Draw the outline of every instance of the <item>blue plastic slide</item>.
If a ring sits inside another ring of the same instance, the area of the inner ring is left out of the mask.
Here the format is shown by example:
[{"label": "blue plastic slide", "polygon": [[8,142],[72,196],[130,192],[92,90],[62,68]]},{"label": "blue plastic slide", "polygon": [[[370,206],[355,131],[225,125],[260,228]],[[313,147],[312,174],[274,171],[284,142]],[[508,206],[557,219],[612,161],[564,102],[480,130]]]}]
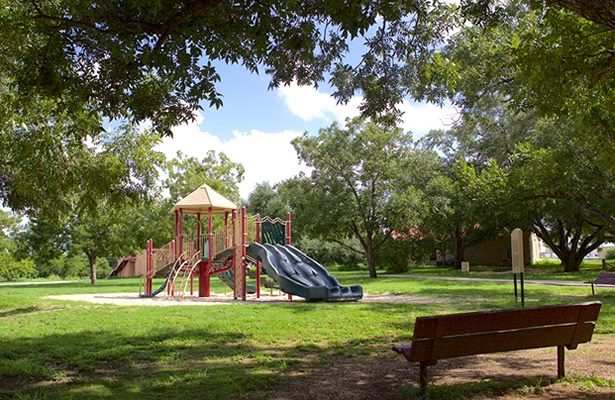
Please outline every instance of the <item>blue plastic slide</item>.
[{"label": "blue plastic slide", "polygon": [[347,286],[341,286],[338,280],[334,277],[321,265],[293,246],[251,243],[246,251],[250,257],[261,260],[264,270],[279,286],[283,292],[305,298],[310,301],[357,301],[363,297],[363,291],[361,285]]}]

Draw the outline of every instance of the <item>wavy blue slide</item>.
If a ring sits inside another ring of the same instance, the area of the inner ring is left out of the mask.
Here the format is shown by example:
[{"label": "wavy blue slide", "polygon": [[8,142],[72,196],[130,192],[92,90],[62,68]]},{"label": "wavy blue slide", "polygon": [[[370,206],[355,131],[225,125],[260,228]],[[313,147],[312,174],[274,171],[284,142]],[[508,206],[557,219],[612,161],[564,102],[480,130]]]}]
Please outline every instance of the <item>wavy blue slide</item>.
[{"label": "wavy blue slide", "polygon": [[338,280],[334,277],[321,265],[293,246],[252,243],[248,246],[247,252],[250,257],[261,260],[264,270],[271,278],[277,282],[283,292],[305,298],[310,301],[357,301],[363,297],[363,291],[361,285],[341,286]]}]

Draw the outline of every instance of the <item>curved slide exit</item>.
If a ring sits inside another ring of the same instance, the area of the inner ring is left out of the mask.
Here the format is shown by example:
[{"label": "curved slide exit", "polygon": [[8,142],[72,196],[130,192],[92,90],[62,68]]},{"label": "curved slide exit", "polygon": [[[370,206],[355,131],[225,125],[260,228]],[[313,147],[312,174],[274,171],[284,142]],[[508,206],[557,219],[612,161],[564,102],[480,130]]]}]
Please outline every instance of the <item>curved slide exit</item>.
[{"label": "curved slide exit", "polygon": [[247,252],[250,257],[261,260],[265,272],[278,283],[280,289],[286,293],[298,296],[311,301],[357,301],[363,297],[363,291],[361,285],[341,286],[338,280],[334,277],[321,265],[293,246],[252,243],[248,247]]}]

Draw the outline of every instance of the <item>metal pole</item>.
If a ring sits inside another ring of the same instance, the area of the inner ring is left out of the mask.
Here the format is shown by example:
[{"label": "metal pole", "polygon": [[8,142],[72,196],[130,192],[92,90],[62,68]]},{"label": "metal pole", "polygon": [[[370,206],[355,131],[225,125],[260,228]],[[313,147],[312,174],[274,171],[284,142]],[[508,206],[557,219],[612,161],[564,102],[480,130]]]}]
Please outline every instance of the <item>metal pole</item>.
[{"label": "metal pole", "polygon": [[146,241],[146,276],[145,293],[149,296],[152,292],[153,267],[153,251],[152,240],[150,239]]},{"label": "metal pole", "polygon": [[286,244],[291,246],[292,242],[292,216],[290,212],[287,212],[286,232]]},{"label": "metal pole", "polygon": [[200,213],[197,213],[196,217],[197,233],[197,242],[196,251],[202,251],[202,232],[201,217]]},{"label": "metal pole", "polygon": [[175,249],[175,259],[179,258],[182,252],[181,249],[179,238],[180,233],[179,226],[179,210],[175,210],[174,215],[175,222],[174,229],[174,235],[175,239],[174,240],[176,244]]},{"label": "metal pole", "polygon": [[515,273],[513,273],[514,287],[514,292],[515,300],[517,301],[518,296],[517,285],[517,274]]},{"label": "metal pole", "polygon": [[520,274],[521,298],[522,306],[523,308],[524,306],[524,275],[522,271]]},{"label": "metal pole", "polygon": [[[289,212],[287,212],[286,233],[286,244],[288,245],[292,245],[292,214]],[[292,302],[292,295],[288,293],[288,300]]]},{"label": "metal pole", "polygon": [[[208,246],[207,253],[207,259],[200,262],[199,269],[199,297],[210,297],[211,293],[210,282],[210,275],[213,259],[213,210],[211,206],[208,209],[207,241]],[[201,258],[203,258],[203,253],[201,253]]]},{"label": "metal pole", "polygon": [[[260,298],[261,274],[261,263],[259,259],[257,259],[256,264],[256,299]],[[260,244],[260,237],[261,221],[259,213],[255,216],[256,220],[255,229],[256,229],[255,236],[255,241]]]},{"label": "metal pole", "polygon": [[224,249],[228,248],[229,247],[228,236],[228,222],[229,212],[227,211],[225,211],[224,222]]},{"label": "metal pole", "polygon": [[241,225],[242,238],[241,247],[241,252],[242,258],[240,264],[240,268],[242,284],[242,299],[246,300],[247,295],[246,280],[246,272],[244,263],[246,259],[247,251],[247,216],[246,207],[242,207],[241,212],[241,218],[242,216]]},{"label": "metal pole", "polygon": [[237,253],[236,249],[237,243],[237,238],[235,233],[236,231],[236,221],[237,217],[236,210],[232,210],[232,233],[231,237],[232,239],[232,247],[233,251],[232,252],[233,256],[232,263],[232,269],[234,274],[233,276],[234,282],[234,286],[233,291],[234,299],[237,300],[238,296],[238,286],[237,284],[239,280],[237,277],[238,271],[237,265],[238,265]]},{"label": "metal pole", "polygon": [[177,244],[179,248],[180,255],[182,254],[184,250],[183,225],[183,210],[179,208],[178,213],[178,242]]}]

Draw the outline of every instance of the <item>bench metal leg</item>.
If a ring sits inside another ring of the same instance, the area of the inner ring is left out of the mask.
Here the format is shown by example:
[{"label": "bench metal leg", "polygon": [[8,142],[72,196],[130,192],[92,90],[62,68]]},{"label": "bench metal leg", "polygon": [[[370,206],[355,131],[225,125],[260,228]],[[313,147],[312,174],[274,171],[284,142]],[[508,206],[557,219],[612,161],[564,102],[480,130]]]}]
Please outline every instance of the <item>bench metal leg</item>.
[{"label": "bench metal leg", "polygon": [[557,346],[557,375],[558,379],[565,377],[565,350],[564,346]]},{"label": "bench metal leg", "polygon": [[425,393],[427,386],[427,363],[423,362],[420,362],[419,369],[419,375],[420,391],[421,393]]},{"label": "bench metal leg", "polygon": [[592,295],[595,296],[595,292],[594,285],[593,283],[591,284],[592,290]]}]

